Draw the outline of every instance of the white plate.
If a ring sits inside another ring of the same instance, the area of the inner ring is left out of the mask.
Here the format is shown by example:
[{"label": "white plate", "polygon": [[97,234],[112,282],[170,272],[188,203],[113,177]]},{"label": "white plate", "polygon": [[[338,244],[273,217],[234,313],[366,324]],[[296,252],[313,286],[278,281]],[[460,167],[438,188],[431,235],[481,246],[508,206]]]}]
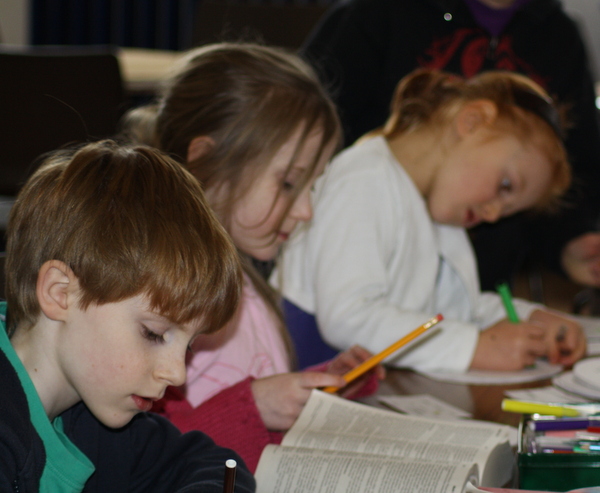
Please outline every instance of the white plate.
[{"label": "white plate", "polygon": [[578,381],[596,389],[600,390],[600,357],[595,357],[593,358],[586,358],[576,363],[573,368],[573,373]]},{"label": "white plate", "polygon": [[470,370],[462,373],[442,372],[418,372],[423,375],[435,380],[453,383],[460,383],[482,385],[499,385],[531,382],[550,378],[563,370],[563,366],[551,364],[544,360],[539,359],[533,367],[517,371],[500,371]]},{"label": "white plate", "polygon": [[590,386],[577,378],[572,371],[565,372],[553,378],[553,384],[566,391],[594,400],[600,400],[600,388]]}]

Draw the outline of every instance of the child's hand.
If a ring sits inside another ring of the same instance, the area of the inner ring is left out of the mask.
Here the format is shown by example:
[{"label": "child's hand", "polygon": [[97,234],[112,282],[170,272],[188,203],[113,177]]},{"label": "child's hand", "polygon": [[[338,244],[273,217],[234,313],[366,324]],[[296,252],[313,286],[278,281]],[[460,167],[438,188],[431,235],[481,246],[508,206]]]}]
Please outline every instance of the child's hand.
[{"label": "child's hand", "polygon": [[257,407],[265,425],[269,430],[280,431],[289,429],[293,424],[302,410],[308,399],[312,389],[330,386],[341,387],[346,383],[341,376],[322,372],[300,372],[280,374],[260,379],[254,380],[251,385],[253,394]]},{"label": "child's hand", "polygon": [[[343,375],[371,357],[373,354],[361,346],[356,345],[345,351],[340,353],[332,360],[328,363],[326,371],[333,374]],[[382,365],[378,365],[343,388],[338,394],[344,397],[347,397],[356,393],[368,382],[372,375],[375,375],[377,379],[382,380],[385,378],[385,370]]]},{"label": "child's hand", "polygon": [[538,325],[528,322],[512,323],[505,319],[493,325],[480,333],[478,342],[470,368],[474,369],[508,371],[519,370],[534,363],[536,359],[547,355],[546,331]]},{"label": "child's hand", "polygon": [[554,312],[542,310],[535,310],[530,316],[529,321],[541,327],[545,330],[548,360],[552,363],[567,366],[571,366],[586,354],[586,341],[585,336],[581,327],[578,323],[559,314]]}]

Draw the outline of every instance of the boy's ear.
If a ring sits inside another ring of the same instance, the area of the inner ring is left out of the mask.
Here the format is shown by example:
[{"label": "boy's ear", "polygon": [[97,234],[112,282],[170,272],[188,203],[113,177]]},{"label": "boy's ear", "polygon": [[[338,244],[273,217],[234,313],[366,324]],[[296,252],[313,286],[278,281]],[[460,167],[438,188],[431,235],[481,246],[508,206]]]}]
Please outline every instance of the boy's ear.
[{"label": "boy's ear", "polygon": [[498,113],[497,107],[492,101],[483,99],[468,102],[461,107],[456,116],[455,123],[457,132],[460,137],[464,137],[479,129],[483,125],[489,125],[494,121]]},{"label": "boy's ear", "polygon": [[214,140],[210,137],[206,136],[197,136],[189,143],[187,155],[187,163],[191,162],[204,156],[214,148],[215,144]]},{"label": "boy's ear", "polygon": [[50,260],[43,264],[38,273],[36,288],[36,294],[41,310],[45,316],[52,320],[63,321],[70,304],[75,302],[78,286],[78,281],[72,270],[63,262],[56,260]]}]

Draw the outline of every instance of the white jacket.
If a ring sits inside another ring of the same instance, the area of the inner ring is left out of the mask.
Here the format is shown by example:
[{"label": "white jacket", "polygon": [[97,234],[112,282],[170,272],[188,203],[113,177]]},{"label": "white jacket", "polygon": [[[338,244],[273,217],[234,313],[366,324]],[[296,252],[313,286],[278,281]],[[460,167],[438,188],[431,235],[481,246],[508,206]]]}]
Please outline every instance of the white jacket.
[{"label": "white jacket", "polygon": [[[497,293],[480,293],[475,257],[465,229],[432,222],[424,200],[408,175],[392,154],[383,138],[377,137],[345,150],[333,161],[317,184],[313,221],[299,229],[285,249],[278,268],[272,276],[272,283],[281,290],[284,297],[316,317],[323,339],[339,350],[358,343],[375,354],[440,312],[444,317],[440,331],[411,349],[392,358],[386,363],[423,371],[464,371],[469,367],[477,343],[479,331],[507,316]],[[521,300],[514,300],[519,316],[525,319],[539,306]]]}]

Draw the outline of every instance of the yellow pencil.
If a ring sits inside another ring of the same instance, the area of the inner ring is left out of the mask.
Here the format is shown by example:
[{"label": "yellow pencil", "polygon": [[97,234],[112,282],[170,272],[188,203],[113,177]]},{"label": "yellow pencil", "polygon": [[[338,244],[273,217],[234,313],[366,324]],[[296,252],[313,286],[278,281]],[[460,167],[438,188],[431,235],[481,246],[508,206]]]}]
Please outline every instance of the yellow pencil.
[{"label": "yellow pencil", "polygon": [[[427,322],[400,339],[376,355],[371,357],[350,371],[343,375],[344,380],[349,383],[374,367],[386,358],[410,342],[443,319],[442,315],[438,314]],[[340,387],[331,386],[323,389],[323,391],[331,393],[336,392]]]}]

